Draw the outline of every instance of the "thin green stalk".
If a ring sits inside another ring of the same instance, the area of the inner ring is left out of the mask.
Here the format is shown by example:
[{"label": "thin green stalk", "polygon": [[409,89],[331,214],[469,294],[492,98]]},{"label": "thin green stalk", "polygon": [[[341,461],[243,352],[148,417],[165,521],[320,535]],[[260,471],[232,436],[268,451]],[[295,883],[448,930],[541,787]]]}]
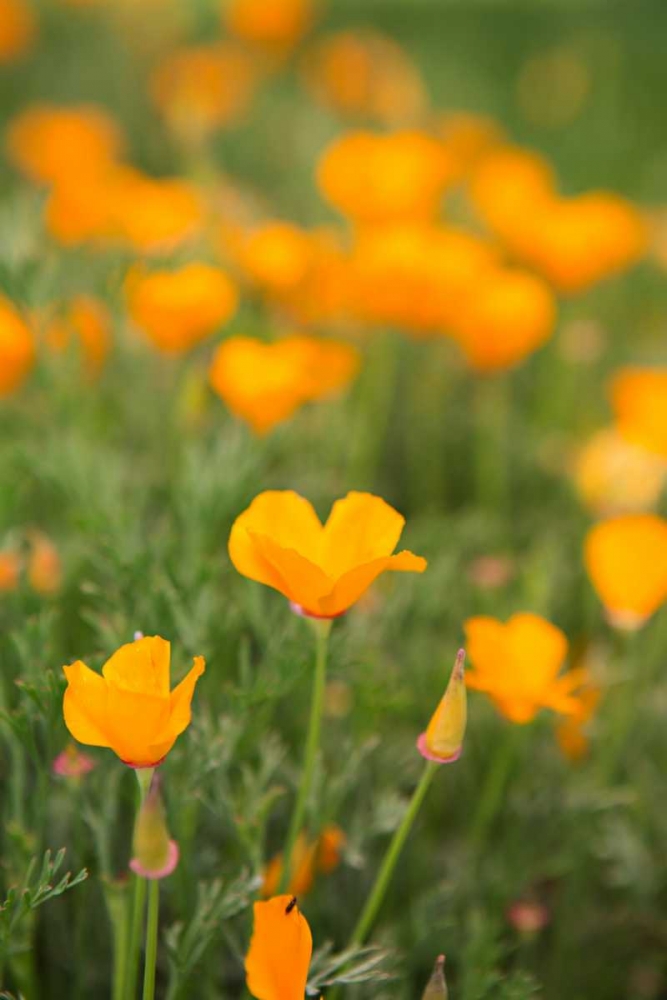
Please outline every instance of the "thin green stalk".
[{"label": "thin green stalk", "polygon": [[474,847],[479,851],[484,842],[489,828],[499,808],[514,758],[517,732],[520,728],[518,724],[512,724],[512,728],[505,736],[487,772],[485,781],[477,803],[477,807],[473,817],[470,833],[470,840]]},{"label": "thin green stalk", "polygon": [[[129,924],[129,942],[127,946],[126,976],[121,996],[126,1000],[132,1000],[136,995],[136,987],[139,964],[139,960],[146,895],[146,879],[135,875],[131,907],[131,916]],[[155,768],[143,768],[135,770],[139,787],[139,809],[150,787]]]},{"label": "thin green stalk", "polygon": [[350,940],[350,947],[363,945],[374,923],[381,906],[403,847],[426,794],[439,765],[427,760],[419,783],[416,788],[404,817],[393,837],[366,903]]},{"label": "thin green stalk", "polygon": [[328,644],[331,622],[324,620],[313,620],[316,630],[316,649],[315,672],[307,738],[300,784],[291,819],[284,851],[279,891],[284,892],[289,885],[291,872],[292,857],[296,841],[302,828],[312,784],[320,738],[321,724],[325,690]]},{"label": "thin green stalk", "polygon": [[143,1000],[154,1000],[157,956],[159,909],[159,879],[152,879],[150,883],[148,894],[148,907],[146,927],[146,936],[145,959],[143,991]]}]

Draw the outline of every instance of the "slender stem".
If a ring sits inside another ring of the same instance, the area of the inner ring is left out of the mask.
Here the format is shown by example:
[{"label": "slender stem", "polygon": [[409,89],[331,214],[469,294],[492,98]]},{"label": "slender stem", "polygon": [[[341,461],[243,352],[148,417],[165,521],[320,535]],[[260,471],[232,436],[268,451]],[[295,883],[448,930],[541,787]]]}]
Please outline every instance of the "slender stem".
[{"label": "slender stem", "polygon": [[156,971],[158,932],[159,904],[159,879],[152,879],[150,883],[148,893],[148,907],[146,927],[146,936],[145,959],[143,991],[143,1000],[154,1000]]},{"label": "slender stem", "polygon": [[296,841],[303,825],[307,804],[311,789],[320,739],[321,724],[324,700],[328,646],[328,639],[331,625],[330,621],[318,620],[314,622],[316,629],[316,651],[315,670],[309,723],[300,784],[291,819],[284,851],[279,891],[284,893],[290,882],[292,858]]},{"label": "slender stem", "polygon": [[114,889],[110,887],[107,890],[107,903],[112,921],[112,925],[114,937],[114,954],[112,1000],[125,1000],[124,991],[127,973],[129,937],[127,925],[127,907],[125,898],[114,899]]},{"label": "slender stem", "polygon": [[[486,776],[473,818],[470,831],[470,841],[479,850],[483,844],[490,825],[495,816],[500,805],[505,787],[511,768],[514,757],[516,733],[511,729],[505,736],[487,772]],[[512,724],[516,729],[520,728],[518,724]]]},{"label": "slender stem", "polygon": [[350,940],[350,947],[363,945],[373,925],[382,904],[400,854],[439,764],[427,760],[419,783],[416,788],[404,817],[393,837],[366,903]]},{"label": "slender stem", "polygon": [[[146,894],[146,881],[141,877],[135,875],[132,900],[131,918],[129,924],[129,942],[127,948],[126,975],[122,997],[126,1000],[132,1000],[136,995],[136,987],[139,964],[139,960]],[[139,810],[150,786],[155,768],[136,769],[136,774],[139,787],[139,799],[138,808]]]}]

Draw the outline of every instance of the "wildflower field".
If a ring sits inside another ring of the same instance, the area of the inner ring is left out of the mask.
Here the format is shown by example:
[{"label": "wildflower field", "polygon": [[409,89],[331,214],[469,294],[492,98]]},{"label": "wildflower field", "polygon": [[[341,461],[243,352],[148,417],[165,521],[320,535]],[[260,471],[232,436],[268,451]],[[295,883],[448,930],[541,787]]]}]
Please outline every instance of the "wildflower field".
[{"label": "wildflower field", "polygon": [[420,0],[0,0],[0,996],[9,1000],[233,1000],[369,1000],[666,1000],[667,992],[667,263],[666,7],[662,4],[461,4]]}]

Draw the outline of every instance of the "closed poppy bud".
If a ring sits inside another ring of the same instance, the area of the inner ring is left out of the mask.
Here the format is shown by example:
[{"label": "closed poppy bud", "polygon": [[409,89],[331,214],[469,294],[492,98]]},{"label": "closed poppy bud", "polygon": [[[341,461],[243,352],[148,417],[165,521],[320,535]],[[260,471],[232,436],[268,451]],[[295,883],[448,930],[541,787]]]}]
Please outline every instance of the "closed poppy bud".
[{"label": "closed poppy bud", "polygon": [[280,895],[264,902],[256,902],[253,907],[254,925],[250,947],[245,960],[246,979],[248,990],[256,1000],[303,1000],[305,992],[312,950],[312,935],[308,924],[298,908],[296,897],[288,895]]},{"label": "closed poppy bud", "polygon": [[592,583],[605,607],[610,622],[618,628],[633,630],[640,627],[667,599],[667,520],[651,513],[612,518],[595,526],[588,534],[585,544],[585,564]]},{"label": "closed poppy bud", "polygon": [[159,789],[159,776],[154,773],[150,788],[141,805],[136,819],[133,840],[133,857],[130,862],[130,868],[136,874],[149,879],[160,879],[172,874],[178,862],[179,854],[177,843],[169,838],[164,808]]},{"label": "closed poppy bud", "polygon": [[433,973],[422,996],[422,1000],[447,1000],[448,996],[448,992],[444,974],[445,960],[445,955],[440,955],[436,961]]},{"label": "closed poppy bud", "polygon": [[104,665],[101,676],[79,661],[63,668],[68,682],[63,705],[65,722],[72,736],[83,744],[112,748],[123,762],[135,768],[151,768],[161,762],[191,721],[191,702],[195,685],[205,668],[203,657],[195,657],[193,666],[184,679],[170,693],[170,643],[157,636],[141,638],[121,647]]},{"label": "closed poppy bud", "polygon": [[439,763],[452,763],[460,757],[467,720],[467,707],[465,677],[465,651],[461,649],[458,653],[446,691],[425,732],[418,737],[417,746],[419,751],[426,759]]}]

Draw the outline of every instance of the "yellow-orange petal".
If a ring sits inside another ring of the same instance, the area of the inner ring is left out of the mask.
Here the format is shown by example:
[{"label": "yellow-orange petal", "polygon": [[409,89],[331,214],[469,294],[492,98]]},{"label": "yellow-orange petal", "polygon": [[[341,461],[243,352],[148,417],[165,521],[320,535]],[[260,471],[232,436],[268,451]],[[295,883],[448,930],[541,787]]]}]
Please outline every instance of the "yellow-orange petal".
[{"label": "yellow-orange petal", "polygon": [[254,925],[252,938],[245,962],[247,987],[250,993],[258,1000],[303,1000],[305,991],[312,950],[312,938],[309,926],[299,909],[294,897],[289,895],[281,895],[264,902],[256,902],[253,907]]},{"label": "yellow-orange petal", "polygon": [[110,685],[129,691],[157,696],[165,699],[169,696],[170,684],[170,643],[158,636],[141,638],[120,647],[103,666],[102,671],[103,676]]},{"label": "yellow-orange petal", "polygon": [[81,661],[77,661],[71,665],[63,667],[68,683],[63,702],[63,710],[65,723],[70,733],[78,741],[91,746],[110,747],[110,743],[106,728],[107,718],[107,687],[102,677]]},{"label": "yellow-orange petal", "polygon": [[274,541],[271,537],[251,531],[249,533],[257,550],[273,569],[283,583],[277,588],[292,601],[307,611],[319,614],[320,598],[331,590],[332,581],[322,570],[309,559],[293,549],[284,547]]},{"label": "yellow-orange petal", "polygon": [[188,673],[170,694],[170,731],[176,736],[180,735],[191,722],[191,704],[196,683],[205,671],[205,659],[201,656],[196,656],[193,661],[193,665]]},{"label": "yellow-orange petal", "polygon": [[381,557],[353,568],[340,577],[331,591],[319,600],[319,613],[328,617],[335,617],[345,612],[360,598],[379,575],[388,570],[423,573],[427,566],[426,560],[406,550],[393,556]]},{"label": "yellow-orange petal", "polygon": [[334,503],[323,530],[321,557],[321,564],[334,577],[371,560],[391,555],[399,539],[405,523],[405,518],[381,498],[372,494],[352,491]]},{"label": "yellow-orange petal", "polygon": [[[117,687],[109,683],[107,687],[108,702],[107,729],[109,736],[109,744],[122,761],[136,767],[153,766],[163,758],[176,740],[169,727],[169,698]],[[160,754],[156,752],[155,747],[160,749]]]}]

